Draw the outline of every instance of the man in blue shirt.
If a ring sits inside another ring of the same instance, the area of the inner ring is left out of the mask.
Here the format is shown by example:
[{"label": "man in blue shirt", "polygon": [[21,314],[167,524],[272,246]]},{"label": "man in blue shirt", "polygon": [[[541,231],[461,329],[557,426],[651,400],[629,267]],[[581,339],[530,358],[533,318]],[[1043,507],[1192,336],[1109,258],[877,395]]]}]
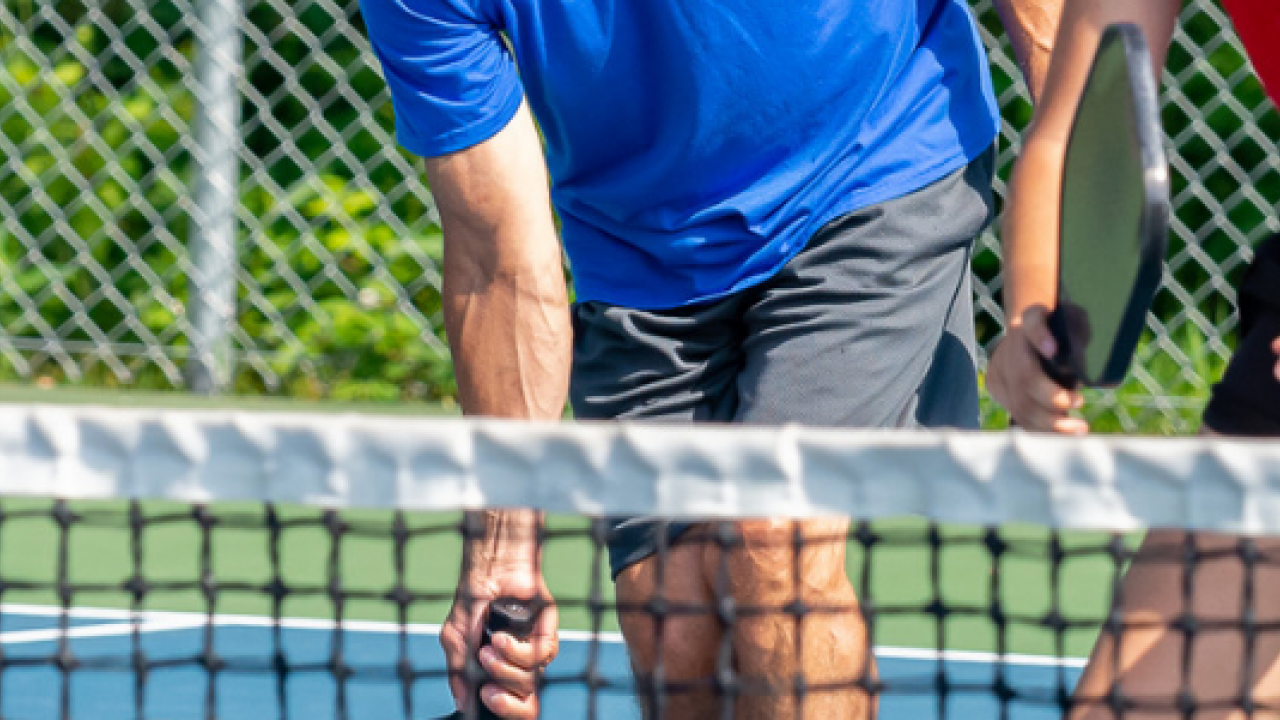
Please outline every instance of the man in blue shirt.
[{"label": "man in blue shirt", "polygon": [[[990,220],[992,151],[999,124],[986,59],[964,0],[375,0],[362,0],[365,19],[395,103],[400,143],[423,157],[445,234],[443,303],[462,405],[468,414],[558,420],[568,396],[577,417],[872,427],[977,426],[978,408],[968,263],[973,239]],[[608,541],[623,627],[648,716],[720,718],[724,701],[738,718],[863,718],[874,712],[872,667],[862,616],[844,569],[845,520],[755,520],[709,526],[626,518],[613,521]],[[486,603],[499,596],[548,597],[538,566],[536,513],[490,512],[474,516],[457,600],[442,632],[455,700],[469,702],[461,670],[477,646]],[[482,702],[506,718],[536,717],[535,675],[556,654],[554,606],[528,643],[501,634],[478,657],[496,681],[481,689]],[[998,0],[1034,95],[1043,75],[1062,0]],[[722,698],[713,691],[720,670],[770,694]],[[568,307],[559,242],[569,255],[577,303]],[[738,610],[728,627],[716,610],[727,598]],[[706,609],[654,615],[661,607]]]}]

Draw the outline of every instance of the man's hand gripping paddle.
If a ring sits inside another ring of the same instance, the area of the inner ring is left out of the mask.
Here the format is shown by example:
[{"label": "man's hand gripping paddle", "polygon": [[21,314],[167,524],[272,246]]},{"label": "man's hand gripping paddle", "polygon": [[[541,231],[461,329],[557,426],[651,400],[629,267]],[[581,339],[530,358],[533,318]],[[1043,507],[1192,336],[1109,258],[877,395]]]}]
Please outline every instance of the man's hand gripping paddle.
[{"label": "man's hand gripping paddle", "polygon": [[[503,631],[519,640],[526,640],[532,635],[538,616],[539,609],[537,605],[510,598],[500,598],[490,604],[484,628],[484,633],[481,647],[488,645],[493,635]],[[485,705],[480,697],[480,689],[489,678],[474,657],[468,661],[467,676],[475,684],[468,712],[457,711],[439,720],[498,720],[499,716],[494,713]]]}]

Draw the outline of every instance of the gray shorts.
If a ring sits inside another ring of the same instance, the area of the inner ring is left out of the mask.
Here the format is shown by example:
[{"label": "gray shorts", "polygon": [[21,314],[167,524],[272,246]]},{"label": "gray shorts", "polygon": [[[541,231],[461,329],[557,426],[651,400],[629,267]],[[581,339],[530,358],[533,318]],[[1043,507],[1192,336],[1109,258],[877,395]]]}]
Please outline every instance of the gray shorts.
[{"label": "gray shorts", "polygon": [[[573,309],[574,343],[571,400],[576,418],[860,427],[979,427],[975,339],[969,267],[973,241],[991,220],[993,155],[990,151],[960,170],[912,194],[841,216],[818,230],[804,249],[773,278],[757,286],[713,302],[664,310],[639,310],[593,302],[578,303]],[[673,542],[690,525],[643,518],[621,518],[613,520],[608,541],[612,574],[657,552],[660,541]]]}]

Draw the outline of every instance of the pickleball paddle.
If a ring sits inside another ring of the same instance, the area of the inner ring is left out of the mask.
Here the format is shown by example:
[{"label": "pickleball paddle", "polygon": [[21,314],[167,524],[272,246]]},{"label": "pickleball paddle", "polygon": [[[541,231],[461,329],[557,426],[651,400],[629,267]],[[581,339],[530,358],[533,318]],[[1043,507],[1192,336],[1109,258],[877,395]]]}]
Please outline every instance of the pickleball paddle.
[{"label": "pickleball paddle", "polygon": [[1160,283],[1170,217],[1169,176],[1151,55],[1142,32],[1136,25],[1118,23],[1104,32],[1073,122],[1066,153],[1061,200],[1057,302],[1048,322],[1057,342],[1058,354],[1044,363],[1046,371],[1063,387],[1114,387],[1124,379],[1143,330],[1146,317]]}]

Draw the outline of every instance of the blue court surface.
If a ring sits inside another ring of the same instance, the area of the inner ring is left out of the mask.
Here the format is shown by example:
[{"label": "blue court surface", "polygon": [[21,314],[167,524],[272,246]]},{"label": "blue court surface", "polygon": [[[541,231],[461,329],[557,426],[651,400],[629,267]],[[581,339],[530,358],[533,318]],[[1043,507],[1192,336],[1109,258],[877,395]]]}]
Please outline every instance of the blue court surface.
[{"label": "blue court surface", "polygon": [[[881,677],[891,688],[881,699],[880,718],[922,720],[949,717],[971,719],[1001,717],[1001,705],[991,689],[1000,674],[1010,691],[1043,698],[1043,702],[1009,701],[1004,717],[1025,720],[1057,720],[1053,699],[1060,687],[1073,685],[1083,662],[1030,656],[1005,656],[1001,662],[989,654],[884,648],[877,652]],[[204,720],[209,677],[196,661],[206,645],[205,615],[184,613],[147,613],[135,619],[122,610],[73,609],[64,620],[70,629],[66,643],[74,656],[87,665],[105,660],[128,666],[136,644],[151,664],[173,661],[174,666],[152,669],[145,685],[145,719],[150,720]],[[0,675],[0,716],[7,720],[53,720],[59,717],[65,687],[71,704],[71,717],[80,720],[118,720],[135,718],[135,677],[131,669],[79,669],[67,674],[43,663],[28,668],[12,664],[56,654],[62,613],[58,608],[4,605],[0,617],[0,646],[7,669]],[[377,677],[348,680],[346,687],[347,719],[390,720],[406,718],[400,685],[391,673],[401,655],[402,634],[393,624],[352,621],[338,633],[332,622],[288,619],[279,634],[280,647],[290,666],[328,663],[337,642],[346,661],[358,672],[381,669]],[[219,674],[215,687],[218,717],[240,720],[338,720],[338,686],[328,673],[319,670],[291,673],[286,684],[283,711],[276,676],[268,669],[261,672],[227,672]],[[554,679],[583,675],[593,654],[601,675],[613,683],[626,683],[629,676],[624,646],[615,635],[601,636],[594,644],[585,633],[567,631],[562,635],[561,654],[547,674],[553,680],[544,697],[543,717],[559,720],[590,717],[589,706],[594,701],[594,717],[611,720],[640,720],[637,706],[625,691],[598,692],[593,698],[579,683],[557,683]],[[217,616],[212,634],[215,651],[229,663],[269,667],[277,642],[271,619],[248,616]],[[407,635],[408,656],[417,670],[442,671],[443,663],[435,626],[413,625]],[[454,710],[443,679],[425,679],[414,684],[413,720],[439,718]],[[941,704],[934,681],[941,670],[953,688]]]}]

